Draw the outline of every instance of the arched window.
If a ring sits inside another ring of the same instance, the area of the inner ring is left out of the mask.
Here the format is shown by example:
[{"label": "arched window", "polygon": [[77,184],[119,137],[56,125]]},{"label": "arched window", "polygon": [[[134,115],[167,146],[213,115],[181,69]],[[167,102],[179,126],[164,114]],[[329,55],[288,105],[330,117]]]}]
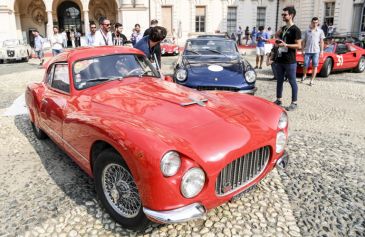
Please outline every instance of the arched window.
[{"label": "arched window", "polygon": [[66,31],[70,31],[72,30],[82,32],[81,17],[80,9],[76,3],[68,1],[64,1],[66,2],[61,3],[58,8],[57,11],[59,26],[60,28],[66,30]]}]

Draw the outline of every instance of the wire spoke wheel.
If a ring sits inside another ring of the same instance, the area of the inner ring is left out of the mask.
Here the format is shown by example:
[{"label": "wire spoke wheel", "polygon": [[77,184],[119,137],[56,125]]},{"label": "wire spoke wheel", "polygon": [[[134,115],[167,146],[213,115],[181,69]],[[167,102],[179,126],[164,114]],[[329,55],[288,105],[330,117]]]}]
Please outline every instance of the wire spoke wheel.
[{"label": "wire spoke wheel", "polygon": [[128,170],[122,166],[118,164],[113,163],[108,165],[103,169],[102,176],[102,185],[103,191],[107,200],[111,206],[117,213],[126,218],[132,218],[137,216],[141,208],[141,202],[136,185],[134,181],[132,176]]}]

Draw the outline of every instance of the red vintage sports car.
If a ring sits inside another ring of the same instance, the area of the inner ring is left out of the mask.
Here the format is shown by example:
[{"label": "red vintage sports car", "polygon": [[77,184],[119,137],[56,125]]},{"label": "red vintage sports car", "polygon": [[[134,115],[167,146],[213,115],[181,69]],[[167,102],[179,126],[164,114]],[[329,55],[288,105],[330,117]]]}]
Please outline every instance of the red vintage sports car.
[{"label": "red vintage sports car", "polygon": [[168,38],[167,38],[163,40],[160,45],[161,45],[161,54],[164,55],[178,55],[179,53],[179,47],[174,43],[172,39]]},{"label": "red vintage sports car", "polygon": [[26,102],[35,135],[38,139],[50,138],[70,156],[86,173],[94,178],[98,197],[109,214],[125,227],[133,229],[144,228],[150,219],[162,223],[175,223],[202,217],[207,210],[218,206],[236,197],[253,187],[276,166],[283,168],[287,165],[288,156],[285,150],[288,134],[288,120],[286,112],[280,107],[261,98],[230,92],[201,92],[163,80],[141,51],[132,48],[103,46],[105,47],[82,48],[61,53],[52,59],[46,69],[44,77],[41,82],[28,85],[26,92]]},{"label": "red vintage sports car", "polygon": [[[365,49],[359,47],[351,43],[331,43],[326,45],[325,43],[324,56],[319,58],[318,70],[318,74],[323,77],[328,77],[332,71],[352,70],[359,73],[363,72],[365,69]],[[298,74],[302,74],[304,65],[304,58],[302,53],[299,49],[297,52],[296,58],[298,66],[297,71]],[[308,69],[308,74],[312,73],[312,68],[311,63]]]}]

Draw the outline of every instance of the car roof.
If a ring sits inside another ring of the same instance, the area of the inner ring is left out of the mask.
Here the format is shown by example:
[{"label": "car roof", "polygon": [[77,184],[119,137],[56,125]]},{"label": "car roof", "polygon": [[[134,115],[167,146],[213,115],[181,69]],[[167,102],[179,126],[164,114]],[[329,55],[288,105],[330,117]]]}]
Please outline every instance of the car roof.
[{"label": "car roof", "polygon": [[98,46],[94,47],[82,47],[74,49],[67,50],[63,52],[52,58],[48,64],[49,65],[55,62],[67,62],[72,63],[79,60],[89,58],[115,54],[137,54],[144,55],[143,52],[137,49],[129,47],[121,46]]}]

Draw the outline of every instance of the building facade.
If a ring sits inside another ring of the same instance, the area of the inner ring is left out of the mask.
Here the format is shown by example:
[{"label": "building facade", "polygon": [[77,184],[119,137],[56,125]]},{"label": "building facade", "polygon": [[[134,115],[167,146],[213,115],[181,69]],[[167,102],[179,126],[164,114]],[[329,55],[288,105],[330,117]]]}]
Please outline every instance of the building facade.
[{"label": "building facade", "polygon": [[224,32],[233,33],[240,25],[243,29],[247,27],[260,26],[270,27],[274,30],[283,25],[281,18],[281,9],[292,4],[297,10],[296,24],[302,29],[308,27],[312,16],[318,16],[321,22],[327,21],[333,23],[337,31],[342,33],[353,32],[357,33],[361,32],[365,33],[365,0],[0,0],[0,21],[2,25],[0,29],[0,41],[12,38],[22,39],[28,42],[32,41],[31,31],[37,29],[43,36],[51,36],[54,24],[65,30],[75,29],[83,33],[88,32],[90,22],[97,22],[100,16],[107,16],[112,23],[119,22],[124,25],[124,32],[129,38],[135,24],[139,23],[143,30],[149,27],[149,20],[158,19],[161,25],[168,29],[168,34],[175,37],[178,41],[182,42],[187,38],[203,33]]}]

